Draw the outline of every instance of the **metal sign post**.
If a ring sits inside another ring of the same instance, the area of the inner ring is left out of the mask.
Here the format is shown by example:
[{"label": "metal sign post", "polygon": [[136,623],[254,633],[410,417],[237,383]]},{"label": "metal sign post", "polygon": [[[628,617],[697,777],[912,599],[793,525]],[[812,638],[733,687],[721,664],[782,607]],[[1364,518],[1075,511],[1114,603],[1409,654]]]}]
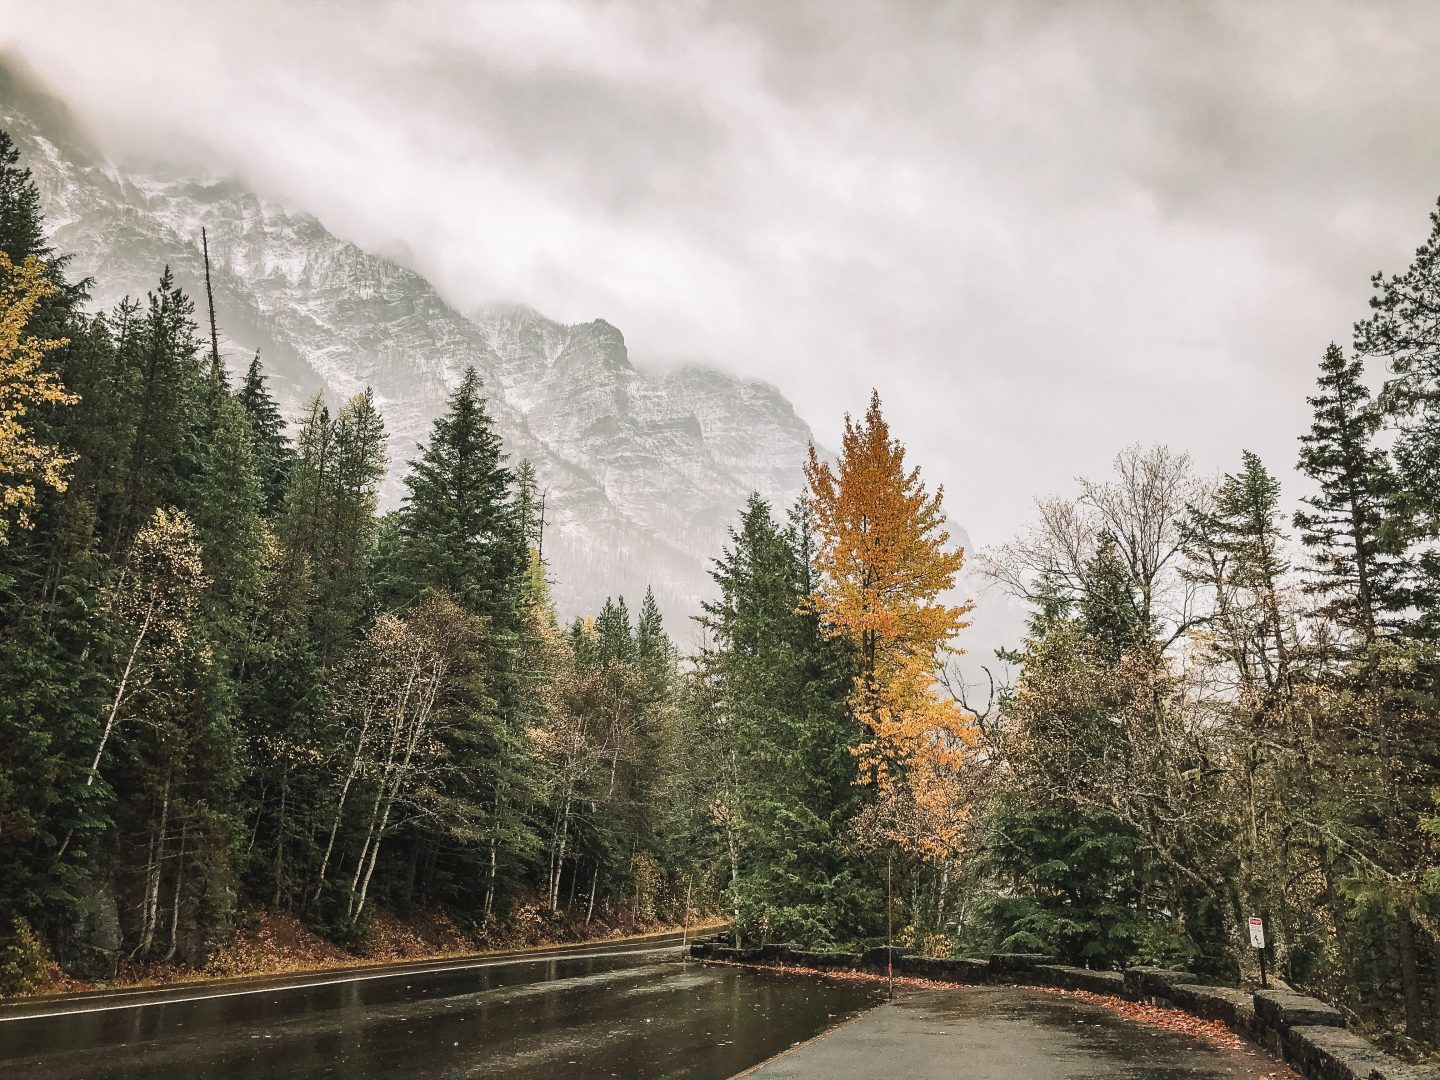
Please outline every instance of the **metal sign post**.
[{"label": "metal sign post", "polygon": [[887,855],[887,961],[888,999],[893,1000],[894,994],[893,953],[893,908],[892,869],[893,855]]},{"label": "metal sign post", "polygon": [[1251,946],[1258,951],[1262,988],[1268,988],[1265,955],[1265,940],[1263,920],[1259,917],[1252,916],[1248,920],[1248,926]]}]

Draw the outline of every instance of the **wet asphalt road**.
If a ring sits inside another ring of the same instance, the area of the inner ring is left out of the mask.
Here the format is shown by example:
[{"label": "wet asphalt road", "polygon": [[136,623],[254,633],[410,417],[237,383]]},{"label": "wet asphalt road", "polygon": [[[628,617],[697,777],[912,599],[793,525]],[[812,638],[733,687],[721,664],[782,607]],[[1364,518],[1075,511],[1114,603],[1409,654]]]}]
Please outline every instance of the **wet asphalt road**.
[{"label": "wet asphalt road", "polygon": [[671,943],[662,949],[652,942],[572,949],[567,955],[491,958],[427,965],[424,970],[330,972],[318,976],[128,992],[0,1008],[0,1077],[88,1080],[339,1077],[345,1080],[494,1078],[722,1078],[745,1072],[759,1080],[845,1080],[884,1077],[1002,1080],[1114,1077],[1124,1080],[1247,1080],[1289,1074],[1259,1048],[1223,1049],[1117,1017],[1103,1008],[1033,990],[996,987],[910,992],[885,1005],[881,986],[685,961]]},{"label": "wet asphalt road", "polygon": [[1003,987],[967,987],[948,990],[908,993],[746,1074],[754,1080],[856,1080],[887,1076],[916,1080],[1066,1080],[1103,1077],[1118,1080],[1248,1080],[1295,1075],[1259,1048],[1221,1049],[1186,1036],[1127,1020],[1101,1007],[1031,989]]},{"label": "wet asphalt road", "polygon": [[876,987],[712,966],[681,960],[673,946],[665,951],[625,951],[537,960],[530,957],[384,976],[363,972],[288,987],[284,984],[238,992],[222,986],[170,992],[162,1000],[89,998],[73,1004],[29,1007],[30,1017],[0,1012],[0,1077],[54,1080],[172,1080],[339,1077],[345,1080],[495,1078],[729,1077],[863,1010],[879,998]]}]

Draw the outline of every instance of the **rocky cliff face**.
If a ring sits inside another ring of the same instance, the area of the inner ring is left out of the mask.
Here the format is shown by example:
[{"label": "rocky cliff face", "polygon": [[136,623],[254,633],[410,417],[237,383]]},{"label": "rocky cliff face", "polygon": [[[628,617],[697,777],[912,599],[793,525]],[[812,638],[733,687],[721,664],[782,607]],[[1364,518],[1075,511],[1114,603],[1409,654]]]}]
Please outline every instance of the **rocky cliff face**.
[{"label": "rocky cliff face", "polygon": [[371,386],[390,434],[391,470],[384,500],[397,504],[403,468],[468,365],[478,368],[512,460],[530,458],[548,490],[546,550],[562,615],[594,610],[607,592],[637,598],[652,584],[679,642],[692,638],[684,622],[708,591],[708,567],[750,490],[758,491],[782,509],[798,494],[810,430],[775,388],[698,366],[656,374],[632,364],[621,331],[602,320],[567,327],[516,305],[460,313],[417,274],[333,235],[316,218],[266,200],[233,181],[122,173],[89,149],[57,105],[0,68],[0,123],[12,136],[40,186],[56,248],[73,254],[72,276],[93,276],[95,305],[108,307],[125,294],[144,295],[167,263],[191,295],[203,297],[200,229],[207,228],[224,355],[238,372],[258,347],[282,407],[292,414],[317,390],[336,401]]}]

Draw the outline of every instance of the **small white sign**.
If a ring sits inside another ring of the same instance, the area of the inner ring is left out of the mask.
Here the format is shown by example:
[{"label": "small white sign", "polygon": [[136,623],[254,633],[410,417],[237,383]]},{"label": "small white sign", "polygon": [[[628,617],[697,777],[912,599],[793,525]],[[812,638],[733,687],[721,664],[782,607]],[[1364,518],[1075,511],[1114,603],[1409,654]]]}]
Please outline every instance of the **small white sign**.
[{"label": "small white sign", "polygon": [[1250,942],[1253,948],[1263,950],[1265,946],[1264,928],[1262,919],[1258,917],[1249,917],[1248,923]]}]

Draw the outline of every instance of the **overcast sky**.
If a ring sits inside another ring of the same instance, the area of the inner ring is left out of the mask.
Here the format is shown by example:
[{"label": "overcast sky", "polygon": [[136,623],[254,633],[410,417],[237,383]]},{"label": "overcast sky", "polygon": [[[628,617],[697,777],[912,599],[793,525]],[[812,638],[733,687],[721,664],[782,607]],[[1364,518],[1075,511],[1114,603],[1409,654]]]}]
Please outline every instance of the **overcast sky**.
[{"label": "overcast sky", "polygon": [[1370,272],[1400,270],[1426,234],[1440,174],[1440,5],[1347,3],[929,3],[759,0],[755,3],[636,2],[151,3],[0,0],[0,38],[66,100],[107,152],[121,159],[158,155],[211,172],[238,173],[263,192],[315,213],[335,232],[413,265],[460,308],[513,299],[570,323],[602,316],[622,328],[637,365],[700,360],[777,383],[826,444],[837,445],[840,416],[878,386],[896,430],[979,544],[1000,542],[1029,518],[1030,499],[1102,470],[1120,445],[1161,440],[1191,452],[1205,471],[1235,466],[1242,447],[1256,450],[1289,481],[1315,363],[1365,310]]}]

